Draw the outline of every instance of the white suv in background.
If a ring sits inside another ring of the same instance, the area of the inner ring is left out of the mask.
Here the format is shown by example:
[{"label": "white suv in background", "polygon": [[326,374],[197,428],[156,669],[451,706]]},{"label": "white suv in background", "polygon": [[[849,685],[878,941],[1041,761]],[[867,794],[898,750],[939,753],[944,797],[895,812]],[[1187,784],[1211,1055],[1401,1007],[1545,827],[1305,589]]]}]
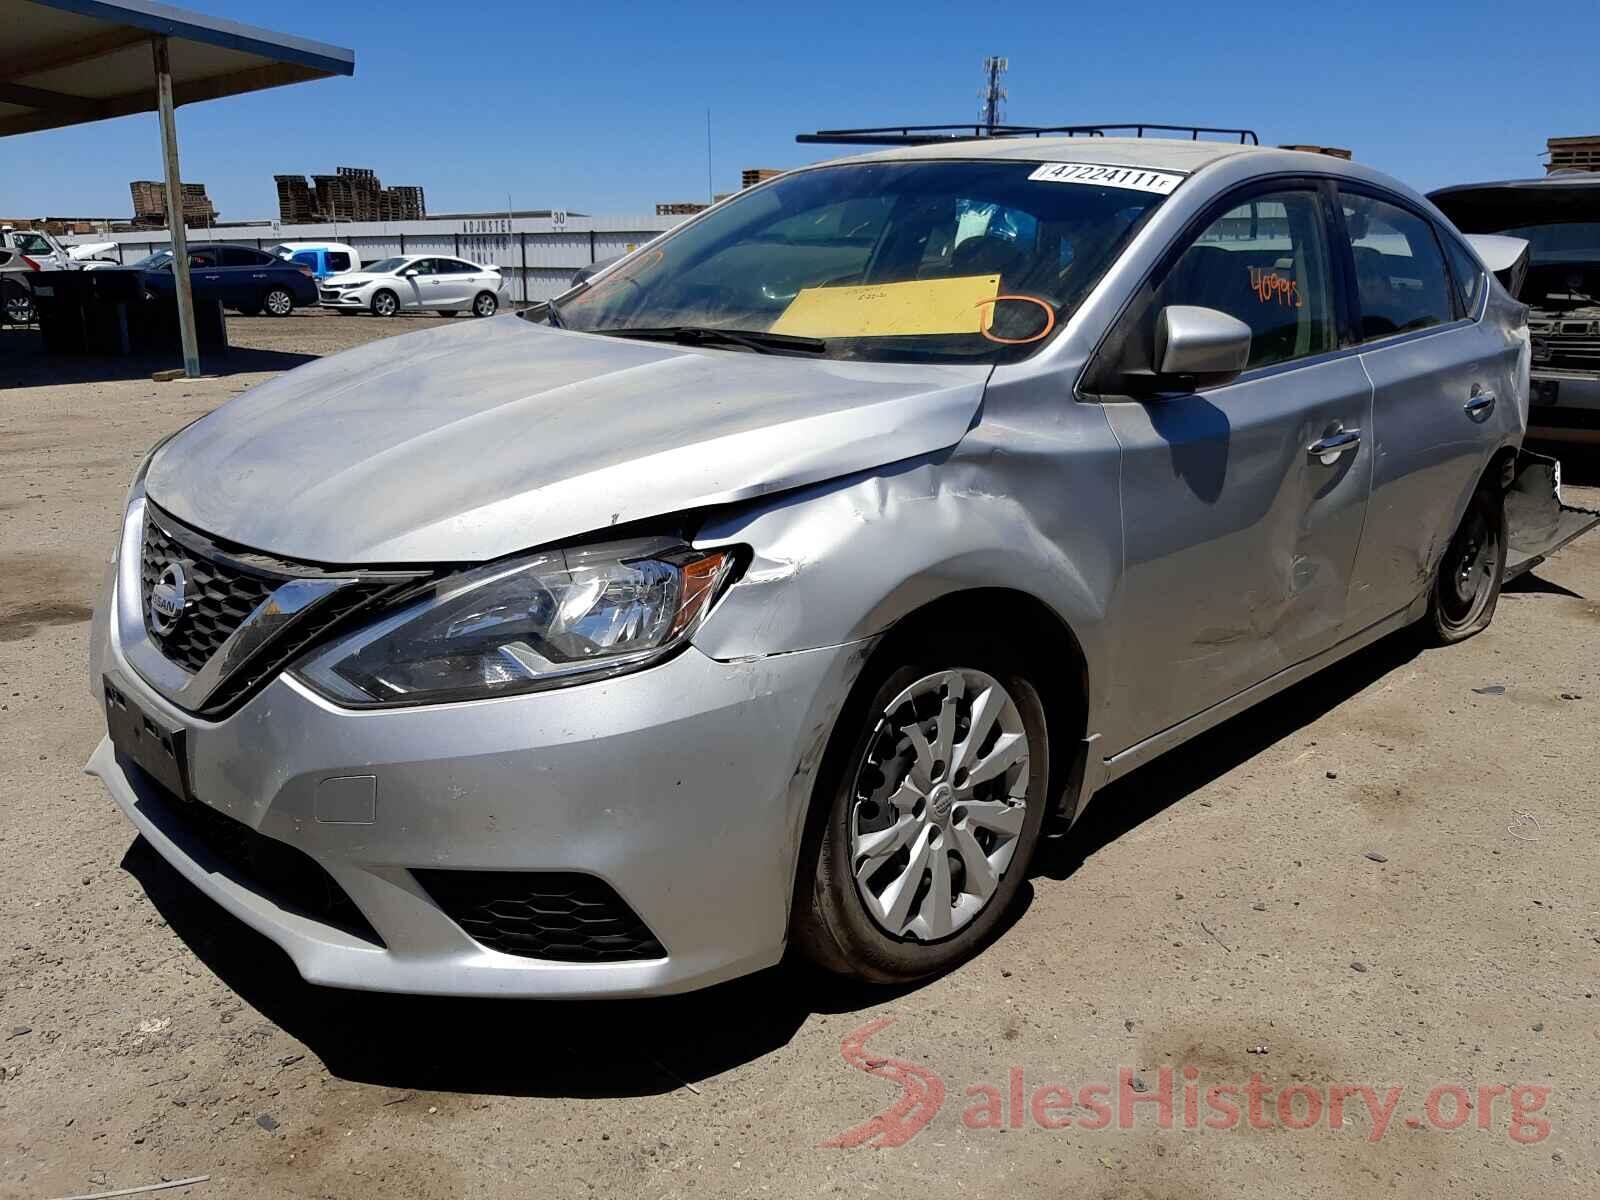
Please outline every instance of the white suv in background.
[{"label": "white suv in background", "polygon": [[511,300],[509,288],[497,267],[479,265],[455,257],[434,255],[430,256],[402,256],[383,259],[358,271],[328,277],[319,283],[320,305],[342,311],[370,311],[374,316],[391,317],[403,309],[432,310],[447,315],[466,310],[479,317],[490,317]]}]

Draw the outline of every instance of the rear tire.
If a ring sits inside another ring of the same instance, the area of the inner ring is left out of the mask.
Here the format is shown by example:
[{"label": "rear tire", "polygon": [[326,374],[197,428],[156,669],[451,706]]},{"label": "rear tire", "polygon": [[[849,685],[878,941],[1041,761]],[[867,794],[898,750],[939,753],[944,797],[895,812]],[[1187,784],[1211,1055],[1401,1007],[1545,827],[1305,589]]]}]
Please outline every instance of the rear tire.
[{"label": "rear tire", "polygon": [[487,318],[496,314],[498,307],[498,298],[491,292],[480,292],[474,299],[471,311],[473,316],[479,318]]},{"label": "rear tire", "polygon": [[263,295],[261,305],[267,314],[274,317],[288,317],[293,311],[295,306],[293,296],[285,289],[280,287],[270,289]]},{"label": "rear tire", "polygon": [[389,318],[395,317],[399,310],[399,303],[397,294],[387,289],[381,289],[372,296],[369,307],[373,315],[378,317]]},{"label": "rear tire", "polygon": [[791,940],[800,952],[829,971],[880,984],[906,983],[948,970],[980,950],[1007,915],[1022,885],[1045,818],[1049,792],[1049,742],[1044,705],[1027,666],[1011,647],[994,638],[942,630],[940,637],[918,634],[885,646],[861,676],[835,725],[815,786],[812,813],[798,868]]},{"label": "rear tire", "polygon": [[1440,646],[1457,643],[1482,631],[1491,623],[1501,589],[1508,554],[1503,492],[1488,480],[1473,495],[1460,524],[1440,560],[1430,592],[1427,614],[1420,624],[1423,637],[1429,644]]}]

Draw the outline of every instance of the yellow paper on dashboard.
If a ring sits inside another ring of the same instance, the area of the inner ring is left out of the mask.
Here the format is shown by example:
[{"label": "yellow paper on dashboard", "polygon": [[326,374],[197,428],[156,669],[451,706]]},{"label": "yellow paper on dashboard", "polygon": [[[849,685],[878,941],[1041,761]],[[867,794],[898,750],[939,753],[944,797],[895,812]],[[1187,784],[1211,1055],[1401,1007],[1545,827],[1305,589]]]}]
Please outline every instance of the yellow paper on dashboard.
[{"label": "yellow paper on dashboard", "polygon": [[1000,280],[997,274],[859,286],[830,286],[802,289],[770,329],[773,333],[824,338],[875,337],[978,333],[989,327]]}]

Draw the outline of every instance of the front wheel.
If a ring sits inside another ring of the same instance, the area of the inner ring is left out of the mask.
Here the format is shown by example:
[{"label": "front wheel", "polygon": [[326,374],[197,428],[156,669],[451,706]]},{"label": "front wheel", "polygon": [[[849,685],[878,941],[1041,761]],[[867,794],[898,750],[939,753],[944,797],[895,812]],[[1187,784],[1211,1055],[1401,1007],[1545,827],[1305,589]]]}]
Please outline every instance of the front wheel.
[{"label": "front wheel", "polygon": [[399,301],[395,293],[385,289],[375,293],[370,302],[370,309],[374,316],[388,318],[396,316],[399,310]]},{"label": "front wheel", "polygon": [[35,311],[31,294],[18,285],[5,289],[4,306],[7,318],[10,323],[20,325],[31,324],[35,318]]},{"label": "front wheel", "polygon": [[268,315],[275,317],[286,317],[290,315],[295,307],[293,297],[285,288],[273,288],[266,292],[262,299],[262,307]]},{"label": "front wheel", "polygon": [[798,949],[824,968],[875,983],[902,983],[948,970],[983,946],[1017,896],[1044,820],[1048,794],[1049,756],[1045,711],[1037,689],[1013,650],[998,641],[954,634],[903,646],[863,676],[833,733],[814,797],[817,813],[801,859],[792,937]]},{"label": "front wheel", "polygon": [[1500,592],[1508,555],[1503,492],[1487,481],[1475,493],[1437,568],[1422,629],[1427,640],[1437,645],[1453,644],[1484,630],[1491,622]]},{"label": "front wheel", "polygon": [[472,312],[475,317],[484,318],[493,316],[498,308],[498,298],[490,292],[481,292],[475,297],[472,307]]}]

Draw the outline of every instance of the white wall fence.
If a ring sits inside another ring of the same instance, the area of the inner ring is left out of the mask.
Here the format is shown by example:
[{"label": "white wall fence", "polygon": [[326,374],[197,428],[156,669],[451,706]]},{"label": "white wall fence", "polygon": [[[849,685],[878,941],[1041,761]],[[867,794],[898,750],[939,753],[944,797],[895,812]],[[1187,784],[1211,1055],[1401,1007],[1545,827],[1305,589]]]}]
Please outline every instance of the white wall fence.
[{"label": "white wall fence", "polygon": [[[500,268],[516,300],[534,302],[549,298],[566,289],[574,272],[583,266],[624,254],[688,218],[679,216],[541,218],[483,217],[405,222],[238,226],[188,229],[189,243],[232,244],[264,249],[285,241],[335,241],[353,246],[366,264],[398,254],[447,254]],[[59,239],[67,245],[115,242],[118,249],[103,254],[128,264],[171,243],[165,229],[76,235]]]}]

